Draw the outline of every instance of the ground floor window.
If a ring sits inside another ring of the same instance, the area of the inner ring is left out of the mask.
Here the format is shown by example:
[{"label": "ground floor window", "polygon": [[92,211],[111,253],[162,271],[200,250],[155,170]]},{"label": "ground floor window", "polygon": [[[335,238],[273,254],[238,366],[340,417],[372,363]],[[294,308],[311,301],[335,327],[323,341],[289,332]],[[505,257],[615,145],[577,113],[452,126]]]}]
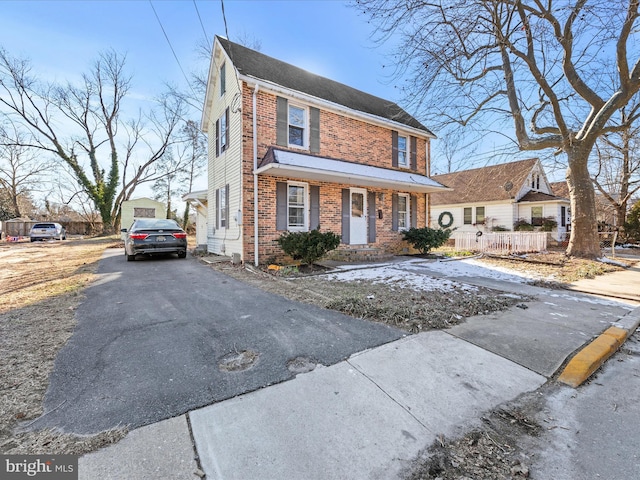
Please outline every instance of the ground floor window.
[{"label": "ground floor window", "polygon": [[484,225],[485,221],[485,207],[476,207],[476,222],[475,220],[476,225]]},{"label": "ground floor window", "polygon": [[541,206],[534,206],[536,207],[531,207],[531,224],[534,226],[542,226],[543,222],[543,207]]},{"label": "ground floor window", "polygon": [[307,203],[307,185],[299,183],[288,183],[287,188],[287,206],[288,230],[297,231],[306,230],[307,220],[306,221]]},{"label": "ground floor window", "polygon": [[463,221],[464,225],[471,225],[472,223],[472,208],[470,207],[465,207],[463,211]]},{"label": "ground floor window", "polygon": [[410,224],[410,206],[409,195],[405,194],[398,194],[398,230],[405,230],[409,228]]}]

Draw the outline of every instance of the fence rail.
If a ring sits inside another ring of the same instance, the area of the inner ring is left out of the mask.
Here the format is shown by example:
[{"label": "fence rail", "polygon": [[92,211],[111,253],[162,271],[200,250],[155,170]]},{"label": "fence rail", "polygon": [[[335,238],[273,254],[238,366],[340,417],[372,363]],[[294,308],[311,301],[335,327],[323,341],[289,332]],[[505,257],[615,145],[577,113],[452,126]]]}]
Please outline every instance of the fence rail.
[{"label": "fence rail", "polygon": [[486,253],[505,254],[517,253],[538,252],[546,250],[547,246],[547,232],[504,232],[486,233],[479,235],[472,233],[467,233],[461,232],[453,234],[455,241],[455,246],[456,250],[466,250]]}]

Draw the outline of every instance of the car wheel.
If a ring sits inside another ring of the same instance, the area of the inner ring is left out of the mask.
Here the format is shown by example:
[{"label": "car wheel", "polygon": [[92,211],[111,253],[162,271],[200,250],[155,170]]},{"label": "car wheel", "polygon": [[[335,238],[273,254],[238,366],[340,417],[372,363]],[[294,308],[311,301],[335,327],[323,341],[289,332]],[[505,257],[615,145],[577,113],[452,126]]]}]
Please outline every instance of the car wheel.
[{"label": "car wheel", "polygon": [[33,242],[37,239],[34,238],[30,238],[30,241]]},{"label": "car wheel", "polygon": [[186,251],[180,251],[182,252],[178,252],[178,258],[186,258],[187,254]]},{"label": "car wheel", "polygon": [[132,255],[126,254],[127,261],[134,261],[136,257],[136,255]]}]

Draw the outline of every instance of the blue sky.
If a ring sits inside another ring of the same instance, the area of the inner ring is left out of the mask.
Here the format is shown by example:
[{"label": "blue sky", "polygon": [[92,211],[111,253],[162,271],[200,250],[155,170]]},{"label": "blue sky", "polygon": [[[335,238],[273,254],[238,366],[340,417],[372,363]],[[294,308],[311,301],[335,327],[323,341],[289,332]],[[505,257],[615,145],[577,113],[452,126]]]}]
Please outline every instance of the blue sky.
[{"label": "blue sky", "polygon": [[[48,79],[62,81],[71,80],[90,70],[99,53],[108,49],[127,54],[127,67],[133,78],[131,93],[138,99],[153,98],[163,91],[167,82],[186,89],[185,74],[208,68],[208,63],[198,52],[197,46],[204,43],[205,34],[209,43],[215,34],[226,36],[221,0],[96,0],[92,1],[28,0],[0,0],[0,45],[13,56],[30,58],[35,73]],[[340,0],[224,0],[229,39],[236,41],[246,38],[259,42],[261,52],[377,96],[401,103],[401,98],[390,77],[392,69],[389,57],[393,45],[376,46],[370,37],[372,29],[366,18]],[[484,145],[483,152],[477,151],[477,161],[485,164],[490,157],[491,145]],[[445,164],[439,168],[436,154],[432,173],[442,172]],[[200,112],[193,112],[193,120],[200,121]]]},{"label": "blue sky", "polygon": [[[0,18],[0,44],[14,56],[25,56],[31,59],[36,71],[60,80],[88,71],[98,52],[111,48],[121,53],[126,52],[128,68],[133,75],[133,86],[136,93],[153,95],[162,91],[163,81],[186,86],[185,78],[154,13],[155,9],[184,71],[188,73],[207,64],[197,55],[196,48],[206,35],[210,42],[215,34],[226,36],[220,0],[152,0],[153,8],[148,0],[56,1],[4,1]],[[398,100],[396,92],[386,77],[384,48],[375,48],[369,39],[370,27],[355,10],[336,0],[302,0],[276,1],[225,0],[224,4],[230,40],[246,37],[259,41],[263,53],[384,98]]]}]

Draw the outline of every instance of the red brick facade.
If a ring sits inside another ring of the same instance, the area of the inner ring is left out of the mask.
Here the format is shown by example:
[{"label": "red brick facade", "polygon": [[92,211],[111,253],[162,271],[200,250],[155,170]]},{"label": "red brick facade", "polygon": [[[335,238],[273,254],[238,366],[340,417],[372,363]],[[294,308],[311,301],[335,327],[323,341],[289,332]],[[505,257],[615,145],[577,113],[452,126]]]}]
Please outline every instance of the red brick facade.
[{"label": "red brick facade", "polygon": [[[320,108],[320,150],[316,155],[356,163],[392,169],[392,128],[387,128]],[[243,83],[243,104],[242,109],[243,127],[243,181],[243,261],[254,263],[254,225],[253,130],[253,89]],[[260,174],[258,184],[258,208],[259,262],[263,264],[267,262],[282,260],[284,255],[275,241],[284,232],[276,230],[276,182],[287,182],[287,178]],[[376,193],[376,210],[383,218],[376,218],[376,242],[368,245],[390,253],[400,253],[409,247],[401,240],[402,232],[392,231],[392,196],[396,191],[367,187],[367,191]],[[359,186],[340,183],[317,182],[302,180],[312,186],[317,184],[320,188],[320,231],[331,231],[340,234],[342,216],[341,189]],[[267,152],[268,148],[276,145],[276,95],[260,90],[257,95],[258,164]],[[428,161],[429,139],[426,134],[417,138],[417,174],[429,175]],[[417,200],[417,226],[427,226],[427,195],[423,193],[414,193]],[[309,150],[294,150],[301,153],[310,154]],[[342,244],[341,249],[351,247]],[[413,129],[410,134],[416,136]],[[397,170],[412,171],[408,169]]]}]

